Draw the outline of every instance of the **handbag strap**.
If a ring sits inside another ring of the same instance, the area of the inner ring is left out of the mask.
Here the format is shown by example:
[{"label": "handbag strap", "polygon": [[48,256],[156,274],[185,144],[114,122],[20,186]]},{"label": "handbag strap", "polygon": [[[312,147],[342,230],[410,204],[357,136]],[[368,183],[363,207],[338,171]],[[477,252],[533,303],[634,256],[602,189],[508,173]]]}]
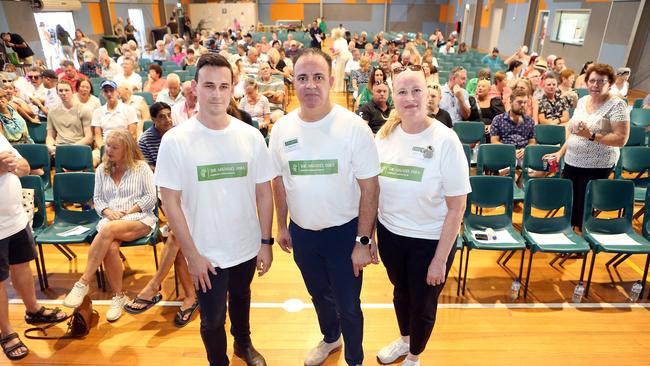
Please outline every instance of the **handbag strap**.
[{"label": "handbag strap", "polygon": [[[35,327],[29,328],[24,331],[24,337],[31,339],[61,339],[72,338],[69,336],[69,332],[71,325],[71,321],[68,322],[68,329],[64,335],[60,336],[47,336],[47,330],[67,320],[71,320],[74,315],[74,313],[60,320],[59,322],[53,323],[43,327]],[[31,333],[36,333],[38,332],[43,333],[43,336],[37,335],[31,335]]]}]

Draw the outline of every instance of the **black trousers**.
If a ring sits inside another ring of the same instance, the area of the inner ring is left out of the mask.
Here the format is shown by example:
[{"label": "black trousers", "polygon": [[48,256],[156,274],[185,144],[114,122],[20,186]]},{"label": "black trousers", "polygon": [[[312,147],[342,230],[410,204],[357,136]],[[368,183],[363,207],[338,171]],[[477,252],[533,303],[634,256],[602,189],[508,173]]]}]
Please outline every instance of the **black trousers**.
[{"label": "black trousers", "polygon": [[233,267],[224,269],[216,268],[217,275],[209,274],[211,285],[211,289],[204,293],[200,290],[196,291],[201,311],[200,333],[206,350],[207,356],[211,366],[225,366],[230,363],[226,353],[227,347],[225,328],[226,302],[231,323],[231,333],[238,344],[245,347],[251,343],[250,334],[250,310],[251,294],[250,287],[256,268],[256,257]]},{"label": "black trousers", "polygon": [[[410,352],[414,355],[418,355],[423,352],[429,339],[435,324],[439,296],[445,285],[431,286],[426,283],[428,268],[436,252],[438,241],[401,236],[393,233],[378,222],[377,229],[379,254],[388,274],[390,281],[394,285],[393,300],[401,336],[410,336]],[[454,244],[449,254],[446,266],[446,278],[453,263],[456,249]]]},{"label": "black trousers", "polygon": [[562,174],[562,178],[570,179],[573,183],[573,208],[571,222],[573,226],[576,226],[582,229],[584,206],[587,185],[589,181],[597,179],[608,179],[612,169],[610,168],[580,168],[565,164]]}]

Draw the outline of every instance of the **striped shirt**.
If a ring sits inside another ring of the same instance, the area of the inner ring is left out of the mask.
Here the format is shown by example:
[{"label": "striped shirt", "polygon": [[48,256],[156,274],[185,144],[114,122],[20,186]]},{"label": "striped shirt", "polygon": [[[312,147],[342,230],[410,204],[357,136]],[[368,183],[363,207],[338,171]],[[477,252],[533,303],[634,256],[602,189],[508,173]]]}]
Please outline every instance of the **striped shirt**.
[{"label": "striped shirt", "polygon": [[162,137],[160,133],[156,128],[152,126],[143,133],[138,141],[138,145],[145,159],[149,165],[156,166],[158,152]]},{"label": "striped shirt", "polygon": [[108,208],[114,211],[129,211],[134,205],[138,205],[141,211],[136,213],[125,215],[119,220],[136,221],[140,221],[153,228],[158,218],[154,214],[154,210],[157,200],[156,193],[156,189],[153,182],[153,173],[147,164],[143,162],[139,162],[137,167],[126,170],[120,182],[117,185],[112,178],[104,172],[104,164],[100,164],[95,175],[94,201],[95,209],[102,218],[97,226],[98,230],[110,220],[101,214],[104,209]]}]

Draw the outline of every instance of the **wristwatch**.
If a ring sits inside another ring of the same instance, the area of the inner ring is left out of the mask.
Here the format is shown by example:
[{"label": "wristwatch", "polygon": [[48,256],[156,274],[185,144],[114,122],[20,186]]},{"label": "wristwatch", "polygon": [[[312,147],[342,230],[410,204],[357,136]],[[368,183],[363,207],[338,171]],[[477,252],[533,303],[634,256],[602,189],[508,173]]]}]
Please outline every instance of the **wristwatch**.
[{"label": "wristwatch", "polygon": [[592,133],[590,138],[588,139],[591,141],[595,141],[596,135],[595,131],[594,133]]},{"label": "wristwatch", "polygon": [[356,238],[356,242],[358,242],[362,244],[363,245],[367,245],[371,244],[372,241],[370,237],[363,235],[365,236],[357,236]]},{"label": "wristwatch", "polygon": [[261,244],[272,245],[274,244],[274,238],[272,237],[269,239],[261,239]]}]

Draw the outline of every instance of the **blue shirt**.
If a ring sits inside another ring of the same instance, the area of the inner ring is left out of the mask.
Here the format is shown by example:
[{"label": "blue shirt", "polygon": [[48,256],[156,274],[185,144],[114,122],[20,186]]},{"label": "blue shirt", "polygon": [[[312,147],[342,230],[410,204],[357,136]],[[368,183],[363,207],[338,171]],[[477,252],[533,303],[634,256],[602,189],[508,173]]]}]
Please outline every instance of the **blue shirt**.
[{"label": "blue shirt", "polygon": [[[461,107],[456,97],[450,89],[447,83],[440,88],[441,94],[441,100],[439,106],[439,108],[444,110],[448,112],[450,116],[453,123],[465,120],[461,113]],[[462,89],[464,102],[469,108],[469,96],[468,92],[464,89]]]},{"label": "blue shirt", "polygon": [[522,122],[517,123],[511,119],[509,113],[507,112],[495,117],[492,122],[490,130],[490,135],[499,137],[501,143],[515,145],[516,149],[520,149],[526,147],[531,139],[535,138],[534,126],[534,122],[531,117],[524,115]]},{"label": "blue shirt", "polygon": [[500,66],[500,60],[498,56],[496,58],[492,58],[490,53],[489,55],[485,55],[481,60],[481,64],[482,63],[486,65],[491,68],[493,67]]},{"label": "blue shirt", "polygon": [[145,159],[149,165],[156,166],[158,152],[162,137],[159,131],[153,125],[143,133],[140,138],[138,142],[139,147],[142,152]]}]

